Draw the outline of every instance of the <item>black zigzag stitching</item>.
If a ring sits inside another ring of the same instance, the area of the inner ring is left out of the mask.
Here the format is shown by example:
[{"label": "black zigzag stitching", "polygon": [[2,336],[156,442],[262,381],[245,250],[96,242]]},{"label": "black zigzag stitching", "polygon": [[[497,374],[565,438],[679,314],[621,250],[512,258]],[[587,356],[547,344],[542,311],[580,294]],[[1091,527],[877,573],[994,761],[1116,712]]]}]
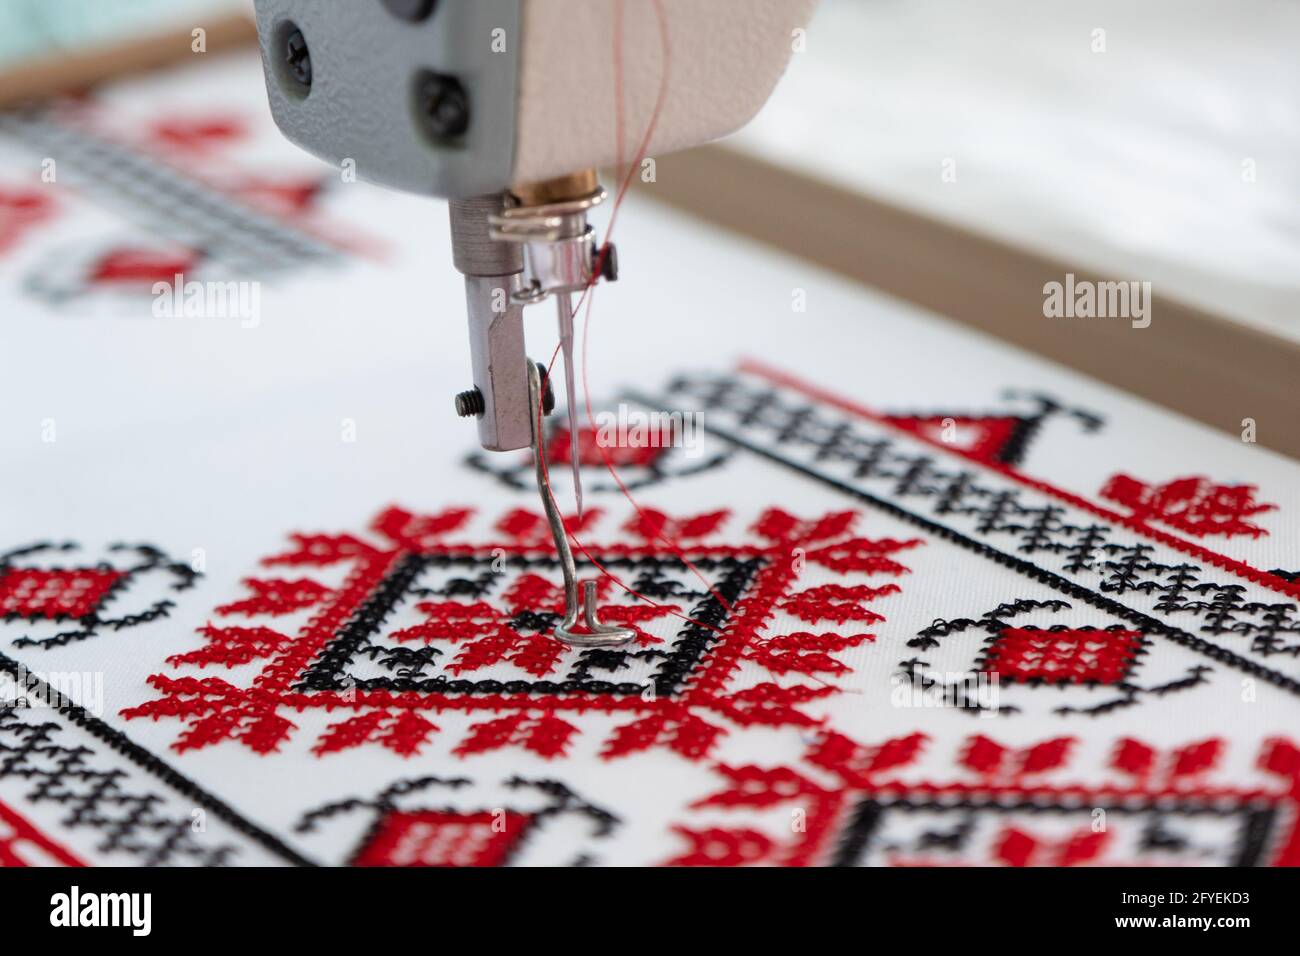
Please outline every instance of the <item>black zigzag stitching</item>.
[{"label": "black zigzag stitching", "polygon": [[[778,454],[715,424],[710,428],[713,435],[834,489],[1046,585],[1138,625],[1146,633],[1158,633],[1201,654],[1299,695],[1300,681],[1130,607],[1024,559],[1016,557],[912,511]],[[808,439],[818,446],[818,459],[835,456],[857,464],[857,476],[887,474],[896,482],[894,493],[903,498],[912,495],[934,497],[955,477],[936,470],[930,455],[902,456],[890,451],[890,439],[865,439],[846,429],[835,430],[825,421],[813,422],[814,406],[791,410],[781,405],[775,388],[756,388],[737,405],[738,382],[727,378],[708,381],[694,393],[706,407],[731,408],[738,416],[741,425],[776,430],[775,440],[794,440],[798,428],[818,427],[825,441]],[[993,499],[981,507],[981,532],[993,529],[1019,535],[1027,552],[1074,550],[1051,542],[1050,533],[1078,534],[1097,530],[1064,525],[1057,518],[1060,509],[1052,505],[1037,509],[1021,507],[1012,494],[1002,505]],[[1124,579],[1132,569],[1150,571],[1158,566],[1142,568],[1140,557],[1127,563],[1122,560],[1106,562],[1101,590],[1121,593],[1134,587]],[[1279,610],[1282,624],[1237,622],[1234,626],[1216,625],[1240,633],[1262,629],[1272,632],[1300,629],[1288,616],[1290,611]],[[1273,610],[1273,606],[1244,604],[1229,585],[1215,589],[1230,592],[1220,600],[1228,617],[1235,611]],[[670,404],[631,392],[629,399],[650,408],[661,409]],[[903,471],[882,472],[882,463],[890,455]],[[693,391],[681,379],[669,391]],[[1017,523],[1011,515],[1033,517],[1028,524]],[[1117,546],[1126,554],[1147,546]],[[1006,511],[1002,518],[989,512],[999,507]],[[1163,590],[1180,585],[1152,585],[1153,589]],[[1206,631],[1219,634],[1212,620]]]},{"label": "black zigzag stitching", "polygon": [[[81,764],[88,753],[84,748],[65,748],[51,740],[58,724],[32,724],[16,719],[17,706],[0,707],[0,733],[11,732],[19,741],[17,747],[0,743],[0,751],[11,755],[0,766],[0,776],[21,775],[43,780],[29,799],[78,800],[78,811],[70,825],[91,825],[107,834],[103,850],[119,849],[142,857],[147,864],[163,864],[185,856],[213,866],[225,863],[236,848],[229,846],[208,849],[191,841],[188,833],[191,819],[173,820],[162,817],[154,807],[160,796],[127,794],[120,786],[121,771],[98,772]],[[53,709],[173,790],[203,808],[251,840],[287,862],[307,866],[315,864],[208,792],[122,733],[75,704],[11,658],[0,653],[0,670],[8,673],[23,691],[49,703]],[[67,775],[94,785],[78,798],[71,790],[59,790]],[[45,759],[29,766],[24,760],[51,753],[64,755],[54,771],[48,770]],[[113,807],[129,807],[131,812],[119,821],[110,815]],[[166,837],[150,843],[150,835]]]}]

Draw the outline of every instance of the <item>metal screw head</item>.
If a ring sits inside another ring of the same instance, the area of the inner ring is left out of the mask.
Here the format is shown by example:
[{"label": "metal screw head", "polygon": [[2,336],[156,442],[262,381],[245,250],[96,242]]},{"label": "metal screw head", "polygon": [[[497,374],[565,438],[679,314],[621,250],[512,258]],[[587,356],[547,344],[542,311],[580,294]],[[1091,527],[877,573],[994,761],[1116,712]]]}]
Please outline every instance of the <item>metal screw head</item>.
[{"label": "metal screw head", "polygon": [[420,115],[430,135],[439,140],[461,136],[468,130],[470,111],[468,94],[460,82],[453,76],[424,72],[418,77],[416,87],[416,100]]},{"label": "metal screw head", "polygon": [[300,30],[295,27],[288,32],[285,37],[283,53],[285,64],[291,76],[304,87],[310,87],[312,82],[312,66],[310,54],[305,38]]},{"label": "metal screw head", "polygon": [[381,0],[388,12],[398,18],[411,23],[416,23],[428,18],[433,11],[435,4],[434,0]]},{"label": "metal screw head", "polygon": [[[486,409],[485,399],[480,389],[476,386],[456,394],[454,400],[454,406],[457,415],[462,418],[469,417],[482,416]],[[544,414],[549,415],[555,408],[555,394],[550,382],[547,367],[542,363],[536,362],[544,388],[542,398],[542,409]]]}]

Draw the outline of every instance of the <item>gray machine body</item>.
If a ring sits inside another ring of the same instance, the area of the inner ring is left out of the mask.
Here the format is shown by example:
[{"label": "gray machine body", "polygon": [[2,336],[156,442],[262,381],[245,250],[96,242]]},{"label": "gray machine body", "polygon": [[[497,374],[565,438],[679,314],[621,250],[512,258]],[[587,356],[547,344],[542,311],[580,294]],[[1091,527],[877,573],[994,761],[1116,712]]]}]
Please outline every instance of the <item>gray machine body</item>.
[{"label": "gray machine body", "polygon": [[[817,0],[541,0],[255,0],[272,114],[290,140],[335,165],[351,158],[362,179],[410,192],[462,199],[629,161],[645,131],[646,156],[656,156],[708,142],[742,127],[760,109],[781,77]],[[441,140],[428,136],[414,89],[424,70],[458,79],[469,99],[469,125],[463,135]],[[295,83],[284,63],[284,35],[291,25],[301,31],[310,52],[314,78],[309,91]],[[422,8],[428,15],[413,21],[389,11],[391,7]]]},{"label": "gray machine body", "polygon": [[[271,112],[279,128],[295,144],[338,167],[351,159],[359,179],[415,193],[461,198],[503,190],[510,185],[515,148],[522,0],[440,0],[427,18],[413,23],[392,14],[380,0],[254,0]],[[468,94],[471,115],[466,133],[451,140],[430,137],[418,113],[416,88],[423,70],[456,77]],[[295,81],[283,57],[286,32],[300,30],[310,53],[313,80],[307,89]]]},{"label": "gray machine body", "polygon": [[[364,180],[404,191],[450,198],[453,256],[465,279],[474,396],[480,443],[491,451],[529,447],[534,439],[521,303],[526,264],[568,262],[573,237],[556,237],[557,249],[533,242],[525,260],[518,245],[494,237],[488,220],[505,209],[510,188],[627,162],[640,144],[648,157],[698,145],[740,128],[762,107],[785,68],[817,0],[645,0],[620,4],[606,0],[254,0],[271,111],[278,126],[293,143]],[[458,106],[449,113],[429,107],[449,100],[420,94],[429,75],[439,77],[439,91],[454,81]],[[465,121],[449,126],[448,114]]]}]

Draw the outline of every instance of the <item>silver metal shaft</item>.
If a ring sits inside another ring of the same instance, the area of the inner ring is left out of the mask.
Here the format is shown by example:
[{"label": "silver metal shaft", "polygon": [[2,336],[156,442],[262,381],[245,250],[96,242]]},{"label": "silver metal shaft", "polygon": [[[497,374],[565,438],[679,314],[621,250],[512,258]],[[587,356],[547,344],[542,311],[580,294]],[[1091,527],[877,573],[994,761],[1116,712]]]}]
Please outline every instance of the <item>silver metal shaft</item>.
[{"label": "silver metal shaft", "polygon": [[555,295],[557,308],[561,349],[564,363],[566,383],[566,395],[572,476],[578,517],[583,517],[583,493],[580,469],[580,447],[577,420],[576,397],[576,379],[574,355],[574,319],[571,293],[558,291]]}]

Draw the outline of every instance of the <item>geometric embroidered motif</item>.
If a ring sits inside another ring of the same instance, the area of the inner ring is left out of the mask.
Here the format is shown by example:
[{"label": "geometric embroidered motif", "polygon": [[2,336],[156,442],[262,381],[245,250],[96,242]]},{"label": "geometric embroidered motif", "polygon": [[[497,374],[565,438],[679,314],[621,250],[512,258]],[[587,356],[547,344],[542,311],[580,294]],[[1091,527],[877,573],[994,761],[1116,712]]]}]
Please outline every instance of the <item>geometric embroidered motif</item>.
[{"label": "geometric embroidered motif", "polygon": [[1124,474],[1117,474],[1110,479],[1100,492],[1101,497],[1123,504],[1131,510],[1133,517],[1146,521],[1154,520],[1198,537],[1211,535],[1260,537],[1267,534],[1266,530],[1246,520],[1250,516],[1277,509],[1275,505],[1257,503],[1254,498],[1255,488],[1250,485],[1220,485],[1204,477],[1185,477],[1159,485],[1147,484]]},{"label": "geometric embroidered motif", "polygon": [[985,652],[984,670],[1003,679],[1022,682],[1038,680],[1049,683],[1117,683],[1126,676],[1142,645],[1142,633],[1131,630],[1009,627],[1002,630]]},{"label": "geometric embroidered motif", "polygon": [[[319,756],[375,745],[407,757],[419,752],[442,728],[437,715],[451,711],[488,718],[455,731],[454,753],[463,756],[517,746],[549,759],[565,755],[578,737],[583,712],[601,712],[617,718],[600,749],[605,760],[660,747],[693,760],[704,758],[735,726],[813,726],[800,705],[836,692],[823,676],[846,671],[836,654],[874,640],[862,626],[885,618],[850,605],[896,593],[898,585],[880,583],[908,572],[898,557],[922,541],[868,538],[855,533],[856,512],[835,512],[808,519],[770,508],[737,537],[722,537],[731,518],[724,511],[675,518],[648,510],[632,514],[612,542],[598,532],[610,523],[593,508],[576,528],[589,554],[637,593],[625,592],[606,578],[599,582],[603,620],[629,626],[637,638],[624,648],[585,648],[565,646],[552,635],[563,611],[563,593],[553,545],[543,516],[517,508],[500,517],[487,539],[469,542],[455,538],[472,514],[462,508],[421,516],[392,507],[374,519],[375,543],[349,535],[295,534],[295,549],[263,562],[285,574],[245,579],[251,596],[217,607],[216,616],[246,620],[200,628],[206,646],[167,658],[175,667],[263,668],[245,687],[220,677],[154,675],[149,681],[163,696],[123,711],[126,718],[181,719],[187,726],[172,746],[181,752],[232,739],[259,753],[272,753],[295,732],[292,711],[319,710],[338,715],[311,748]],[[796,617],[803,626],[770,634],[767,624],[779,613]],[[279,622],[307,611],[307,623],[290,628]],[[314,574],[331,568],[330,583]]]}]

